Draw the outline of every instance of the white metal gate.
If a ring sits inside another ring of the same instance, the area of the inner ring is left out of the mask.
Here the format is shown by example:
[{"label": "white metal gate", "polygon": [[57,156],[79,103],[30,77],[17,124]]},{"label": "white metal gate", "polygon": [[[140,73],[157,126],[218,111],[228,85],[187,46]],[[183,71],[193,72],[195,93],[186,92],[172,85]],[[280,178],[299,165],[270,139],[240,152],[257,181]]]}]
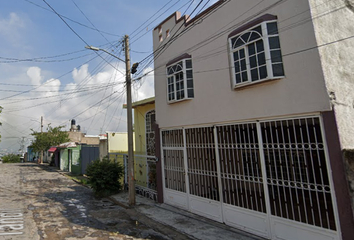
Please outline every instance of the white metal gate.
[{"label": "white metal gate", "polygon": [[308,117],[302,118],[215,126],[161,131],[164,177],[164,198],[165,202],[204,216],[267,238],[276,239],[339,239],[338,220],[329,164],[327,158],[327,150],[322,131],[320,117]]}]

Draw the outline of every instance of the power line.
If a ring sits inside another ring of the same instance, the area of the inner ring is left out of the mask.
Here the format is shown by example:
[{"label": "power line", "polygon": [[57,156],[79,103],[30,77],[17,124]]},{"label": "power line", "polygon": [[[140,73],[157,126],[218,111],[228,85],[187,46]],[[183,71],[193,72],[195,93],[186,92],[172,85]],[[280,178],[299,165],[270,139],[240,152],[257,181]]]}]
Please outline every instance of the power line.
[{"label": "power line", "polygon": [[[100,33],[105,33],[103,34],[119,37],[123,37],[120,35],[110,33],[100,30],[91,27],[74,20],[67,17],[63,15],[60,15],[61,17],[79,25],[92,30],[97,31]],[[28,0],[23,0],[33,5],[43,9],[45,10],[53,13],[53,11],[51,11],[51,10],[37,4],[33,2]]]},{"label": "power line", "polygon": [[112,43],[99,31],[93,23],[80,8],[75,2],[76,1],[72,0],[73,3],[76,7],[81,13],[90,23],[98,33],[100,33],[101,36],[110,44],[111,44],[112,47],[114,47]]}]

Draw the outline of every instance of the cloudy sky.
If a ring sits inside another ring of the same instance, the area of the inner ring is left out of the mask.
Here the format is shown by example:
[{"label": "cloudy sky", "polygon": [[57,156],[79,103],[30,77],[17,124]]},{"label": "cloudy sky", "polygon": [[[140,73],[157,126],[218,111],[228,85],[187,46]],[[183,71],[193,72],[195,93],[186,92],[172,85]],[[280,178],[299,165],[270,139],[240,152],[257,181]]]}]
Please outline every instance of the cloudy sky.
[{"label": "cloudy sky", "polygon": [[[0,4],[0,106],[4,108],[0,114],[0,132],[1,136],[0,151],[6,149],[14,151],[19,150],[21,141],[27,146],[32,138],[30,129],[40,132],[40,117],[44,117],[44,131],[49,123],[54,126],[64,125],[67,131],[70,125],[70,120],[74,119],[84,132],[91,135],[112,131],[126,132],[126,110],[121,108],[125,101],[125,67],[123,63],[103,52],[97,52],[85,49],[86,44],[102,48],[123,59],[122,44],[123,36],[127,34],[130,38],[132,63],[151,59],[152,48],[152,29],[175,11],[191,14],[196,6],[196,13],[216,2],[205,0],[199,6],[200,0],[137,0],[133,1],[115,0],[7,0]],[[132,78],[145,77],[133,83],[133,102],[154,96],[153,65],[145,61]]]}]

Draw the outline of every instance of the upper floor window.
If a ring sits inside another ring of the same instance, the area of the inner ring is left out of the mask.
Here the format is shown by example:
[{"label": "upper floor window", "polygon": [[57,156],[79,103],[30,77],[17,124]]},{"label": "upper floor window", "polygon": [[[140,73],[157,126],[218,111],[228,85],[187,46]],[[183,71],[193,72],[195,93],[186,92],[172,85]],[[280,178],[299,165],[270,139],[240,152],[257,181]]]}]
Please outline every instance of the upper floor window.
[{"label": "upper floor window", "polygon": [[194,98],[194,89],[193,78],[192,61],[190,55],[184,55],[174,60],[170,61],[167,66],[167,98],[170,103],[184,100]]},{"label": "upper floor window", "polygon": [[284,77],[284,73],[282,57],[278,31],[276,17],[271,15],[266,15],[249,24],[247,29],[241,28],[241,32],[237,30],[229,35],[229,41],[231,52],[231,60],[233,72],[232,78],[234,87],[244,86],[256,82]]}]

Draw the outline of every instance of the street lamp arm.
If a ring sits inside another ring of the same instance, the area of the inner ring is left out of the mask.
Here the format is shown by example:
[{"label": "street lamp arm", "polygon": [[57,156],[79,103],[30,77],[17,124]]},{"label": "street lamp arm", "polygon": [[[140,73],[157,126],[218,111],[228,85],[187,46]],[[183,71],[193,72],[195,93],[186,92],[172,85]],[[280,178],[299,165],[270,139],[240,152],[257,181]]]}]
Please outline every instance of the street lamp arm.
[{"label": "street lamp arm", "polygon": [[117,56],[111,53],[104,49],[99,48],[92,46],[85,46],[86,49],[89,49],[95,51],[102,51],[108,54],[121,61],[125,63],[127,61],[125,61]]}]

